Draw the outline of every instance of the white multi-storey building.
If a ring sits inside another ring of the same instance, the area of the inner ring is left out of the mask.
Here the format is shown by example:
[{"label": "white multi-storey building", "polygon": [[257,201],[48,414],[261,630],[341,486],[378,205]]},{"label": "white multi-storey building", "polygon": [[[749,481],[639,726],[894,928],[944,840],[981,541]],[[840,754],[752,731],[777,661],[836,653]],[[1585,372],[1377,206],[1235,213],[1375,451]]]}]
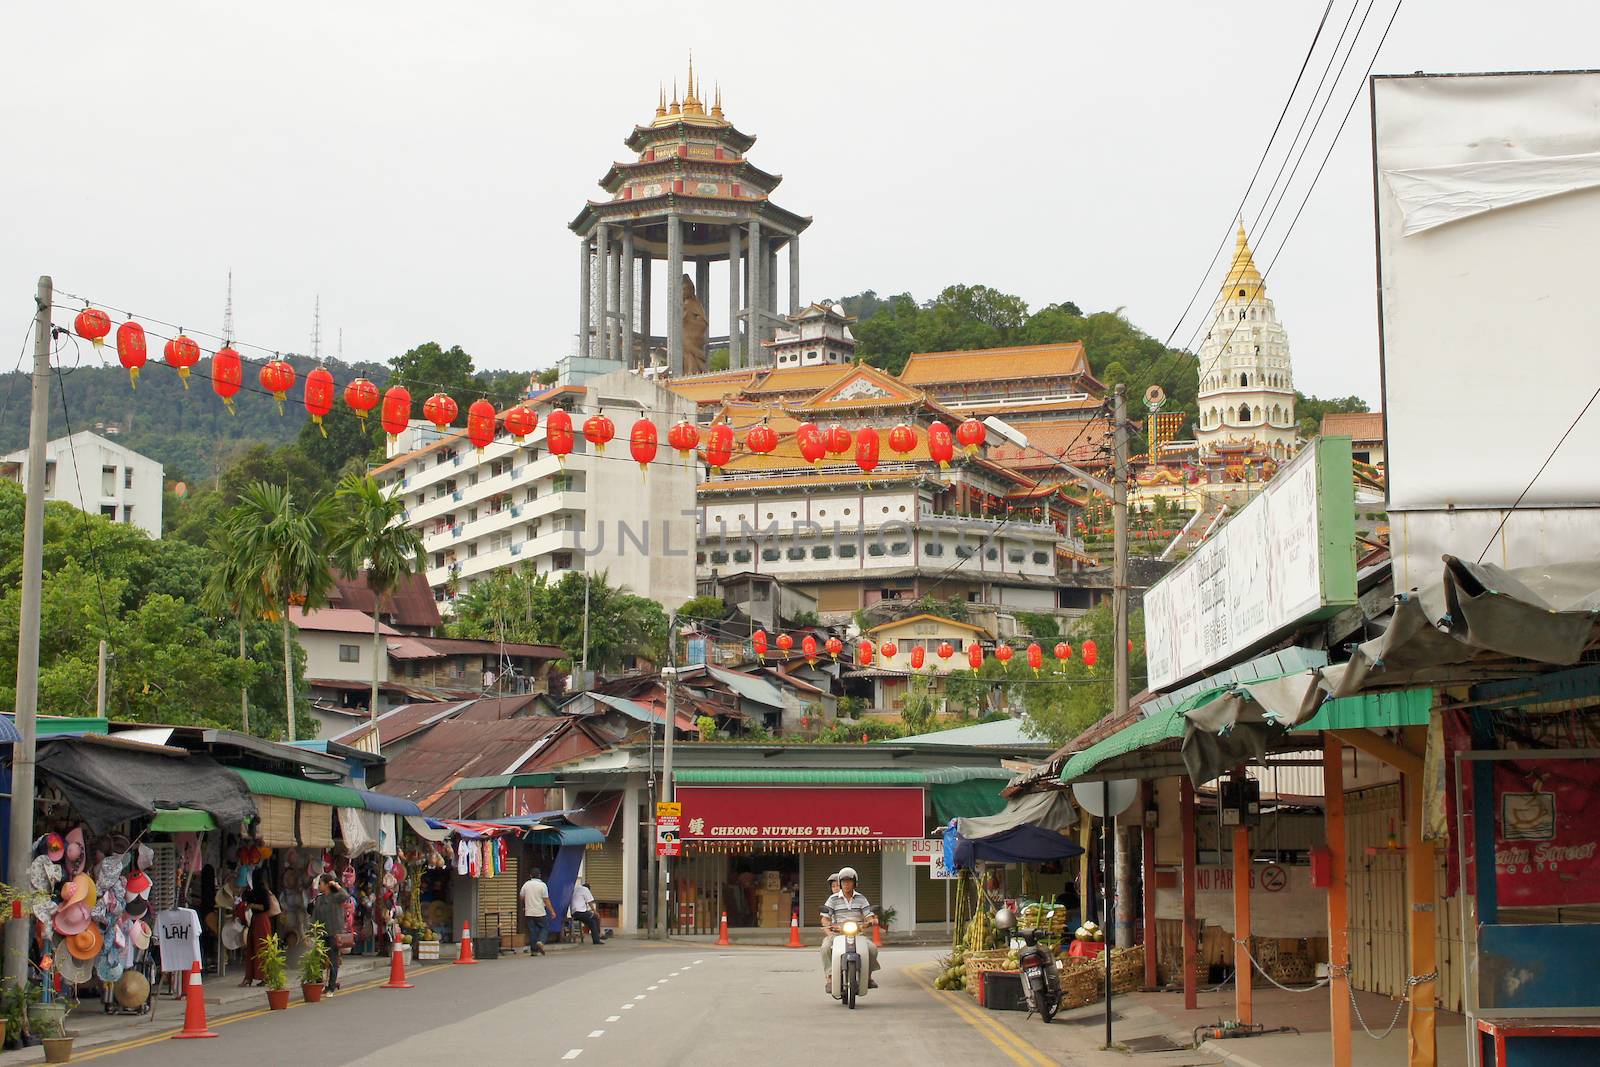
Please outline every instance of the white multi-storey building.
[{"label": "white multi-storey building", "polygon": [[[390,448],[391,459],[373,473],[383,486],[406,499],[406,523],[421,532],[427,560],[426,578],[444,609],[475,582],[505,567],[520,566],[556,578],[566,571],[606,572],[609,582],[673,608],[694,596],[694,464],[679,459],[666,443],[667,428],[680,418],[693,418],[693,405],[649,380],[622,370],[577,386],[560,386],[536,394],[523,403],[539,415],[537,430],[519,443],[503,429],[480,454],[461,432],[441,433],[425,422],[415,422]],[[643,472],[629,455],[628,430],[641,415],[654,421],[660,434],[660,457]],[[545,437],[548,414],[558,407],[570,411],[575,431],[574,450],[564,460],[549,453]],[[615,422],[617,436],[604,453],[595,452],[583,438],[582,424],[590,414],[602,410]]]},{"label": "white multi-storey building", "polygon": [[813,304],[786,317],[793,328],[778,330],[772,340],[763,342],[769,353],[769,364],[778,367],[794,366],[845,365],[854,361],[855,341],[849,327],[856,318],[844,314],[830,304]]},{"label": "white multi-storey building", "polygon": [[1202,453],[1209,455],[1256,450],[1280,459],[1292,452],[1299,438],[1294,413],[1294,389],[1288,339],[1256,266],[1241,222],[1237,235],[1234,257],[1214,303],[1210,325],[1200,349],[1197,436]]},{"label": "white multi-storey building", "polygon": [[[99,514],[112,521],[140,527],[153,538],[161,537],[163,516],[163,464],[87,430],[47,443],[45,483],[46,499],[63,501],[92,514]],[[0,464],[0,474],[26,485],[27,451],[22,450],[8,454]]]}]

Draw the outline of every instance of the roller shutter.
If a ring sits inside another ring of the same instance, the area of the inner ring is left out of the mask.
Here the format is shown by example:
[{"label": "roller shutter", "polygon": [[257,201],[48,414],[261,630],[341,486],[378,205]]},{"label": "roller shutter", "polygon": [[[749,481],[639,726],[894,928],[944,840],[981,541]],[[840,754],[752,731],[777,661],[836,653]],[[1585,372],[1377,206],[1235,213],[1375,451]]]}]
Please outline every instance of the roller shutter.
[{"label": "roller shutter", "polygon": [[914,871],[915,880],[916,920],[917,924],[928,923],[942,923],[946,921],[946,887],[950,885],[953,899],[953,883],[928,877],[928,869],[918,866]]},{"label": "roller shutter", "polygon": [[623,849],[620,840],[609,839],[601,845],[589,847],[585,853],[585,876],[598,903],[620,904],[623,897]]},{"label": "roller shutter", "polygon": [[507,856],[502,872],[498,875],[478,878],[477,883],[478,913],[474,933],[479,936],[499,934],[503,946],[509,946],[519,929],[518,906],[518,857]]}]

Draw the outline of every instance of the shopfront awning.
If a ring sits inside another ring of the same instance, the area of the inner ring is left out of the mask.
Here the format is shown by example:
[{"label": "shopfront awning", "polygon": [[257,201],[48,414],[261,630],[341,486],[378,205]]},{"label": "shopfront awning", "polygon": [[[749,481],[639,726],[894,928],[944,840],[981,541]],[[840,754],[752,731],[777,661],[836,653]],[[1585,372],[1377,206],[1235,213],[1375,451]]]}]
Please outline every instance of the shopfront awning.
[{"label": "shopfront awning", "polygon": [[921,839],[925,836],[924,791],[919,787],[855,785],[847,789],[822,786],[745,786],[679,785],[674,795],[682,807],[682,840],[687,844],[718,844],[753,841],[812,842]]},{"label": "shopfront awning", "polygon": [[593,844],[604,844],[605,836],[594,828],[571,825],[557,825],[530,830],[530,838],[536,844],[547,840],[553,836],[563,846],[573,845],[582,846]]},{"label": "shopfront awning", "polygon": [[1007,783],[1004,779],[981,778],[960,782],[937,784],[931,788],[931,800],[934,822],[944,825],[955,819],[997,815],[1007,804],[1001,793]]},{"label": "shopfront awning", "polygon": [[412,800],[363,789],[351,789],[358,794],[364,808],[374,812],[399,815],[422,815],[421,810]]},{"label": "shopfront awning", "polygon": [[94,833],[103,833],[119,822],[155,817],[159,810],[189,807],[209,813],[218,825],[234,829],[257,816],[257,806],[239,778],[207,756],[93,736],[41,739],[36,766],[43,779],[57,787]]},{"label": "shopfront awning", "polygon": [[727,768],[684,768],[675,771],[674,777],[677,784],[784,785],[934,785],[980,780],[1010,781],[1014,773],[997,767],[881,768],[769,768],[731,767]]},{"label": "shopfront awning", "polygon": [[556,777],[553,773],[543,772],[530,772],[487,776],[471,777],[459,779],[449,786],[450,791],[467,791],[487,789],[535,788],[549,788],[556,785]]},{"label": "shopfront awning", "polygon": [[191,808],[159,809],[148,827],[153,831],[162,832],[199,832],[218,828],[216,822],[208,812]]},{"label": "shopfront awning", "polygon": [[275,774],[248,768],[231,768],[245,783],[251,793],[260,796],[269,796],[320,804],[330,807],[365,808],[362,791],[350,787]]}]

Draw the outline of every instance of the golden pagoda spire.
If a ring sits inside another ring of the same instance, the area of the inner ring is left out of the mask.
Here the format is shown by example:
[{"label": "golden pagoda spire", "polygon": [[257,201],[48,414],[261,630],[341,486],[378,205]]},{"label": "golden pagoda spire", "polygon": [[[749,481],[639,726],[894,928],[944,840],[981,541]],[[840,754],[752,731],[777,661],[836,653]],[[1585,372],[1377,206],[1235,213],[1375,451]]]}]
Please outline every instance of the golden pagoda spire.
[{"label": "golden pagoda spire", "polygon": [[696,93],[692,49],[689,53],[689,62],[687,88],[682,107],[682,113],[687,116],[704,116],[704,110],[703,103]]},{"label": "golden pagoda spire", "polygon": [[720,83],[715,83],[714,98],[714,102],[711,111],[711,115],[714,119],[725,121],[724,116],[720,91]]},{"label": "golden pagoda spire", "polygon": [[658,102],[655,112],[655,117],[659,119],[663,118],[667,115],[665,90],[663,83],[658,83]]},{"label": "golden pagoda spire", "polygon": [[[1250,290],[1257,290],[1263,285],[1263,279],[1254,262],[1243,222],[1241,217],[1236,235],[1236,247],[1228,273],[1222,287],[1228,295],[1232,295],[1231,291],[1242,288]],[[1248,297],[1254,297],[1254,291],[1244,294]]]},{"label": "golden pagoda spire", "polygon": [[679,115],[681,111],[680,103],[678,95],[678,83],[674,78],[674,88],[671,102],[668,111],[668,115]]}]

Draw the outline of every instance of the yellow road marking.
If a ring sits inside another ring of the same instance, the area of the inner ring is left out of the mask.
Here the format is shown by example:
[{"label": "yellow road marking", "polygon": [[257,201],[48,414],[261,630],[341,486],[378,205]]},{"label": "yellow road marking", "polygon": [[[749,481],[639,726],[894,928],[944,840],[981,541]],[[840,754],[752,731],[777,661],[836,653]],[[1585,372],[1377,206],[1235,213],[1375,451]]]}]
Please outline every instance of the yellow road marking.
[{"label": "yellow road marking", "polygon": [[[181,1026],[159,1032],[88,1050],[74,1057],[74,1061],[84,1061],[144,1047],[169,1039],[181,1030]],[[208,1026],[214,1029],[272,1013],[266,1008],[244,1010],[208,1020]],[[341,989],[336,998],[379,987],[387,983],[388,975]],[[446,964],[413,969],[408,974],[408,979],[445,969]],[[307,1003],[303,1001],[289,1003],[289,1010],[304,1007]],[[173,1002],[179,1007],[184,1006],[181,998]]]},{"label": "yellow road marking", "polygon": [[902,969],[904,974],[936,1000],[958,1015],[1016,1063],[1029,1067],[1053,1067],[1054,1062],[1035,1046],[1003,1025],[987,1017],[974,1004],[970,1005],[937,989],[922,976],[922,967]]}]

